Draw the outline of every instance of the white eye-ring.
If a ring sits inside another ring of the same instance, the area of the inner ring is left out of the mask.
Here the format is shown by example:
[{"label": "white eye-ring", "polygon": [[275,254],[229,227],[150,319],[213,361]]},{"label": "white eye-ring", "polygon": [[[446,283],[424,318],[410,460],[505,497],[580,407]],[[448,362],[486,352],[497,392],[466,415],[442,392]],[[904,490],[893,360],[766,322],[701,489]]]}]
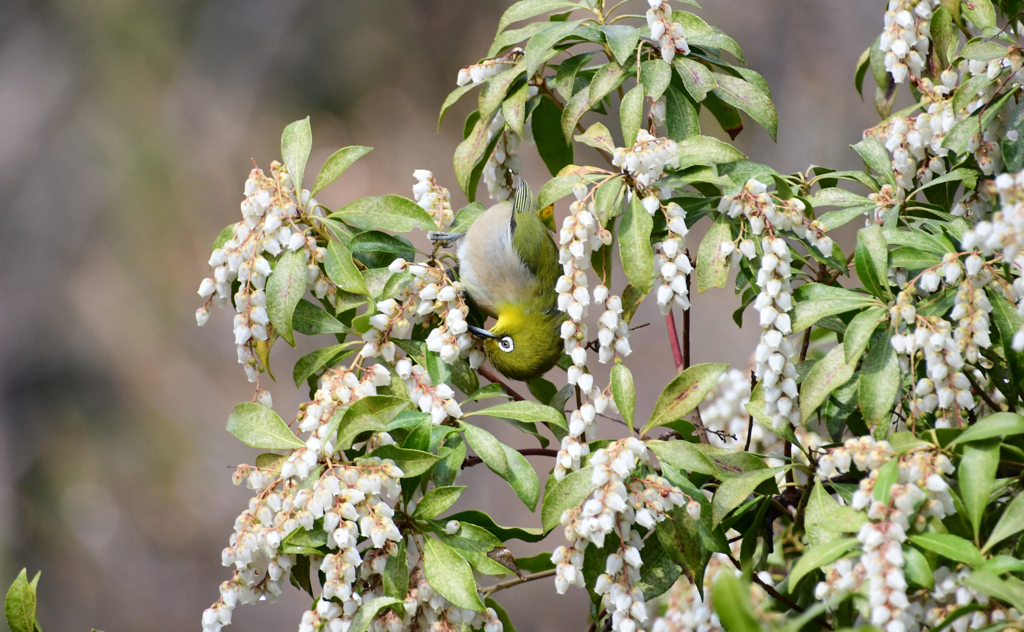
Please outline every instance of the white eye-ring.
[{"label": "white eye-ring", "polygon": [[512,338],[508,336],[505,336],[498,341],[498,345],[501,350],[507,353],[514,350],[514,344]]}]

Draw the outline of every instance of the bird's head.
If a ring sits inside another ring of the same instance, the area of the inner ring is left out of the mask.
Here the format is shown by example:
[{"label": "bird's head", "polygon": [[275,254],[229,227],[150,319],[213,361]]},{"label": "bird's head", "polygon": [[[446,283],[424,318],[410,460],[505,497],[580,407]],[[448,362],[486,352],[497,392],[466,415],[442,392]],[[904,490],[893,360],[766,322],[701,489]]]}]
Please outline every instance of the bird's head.
[{"label": "bird's head", "polygon": [[525,381],[541,376],[557,362],[564,346],[559,334],[560,323],[565,317],[561,314],[554,316],[544,312],[530,311],[508,306],[498,309],[498,320],[490,331],[475,327],[469,328],[472,333],[483,340],[486,352],[492,364],[500,373],[512,379]]}]

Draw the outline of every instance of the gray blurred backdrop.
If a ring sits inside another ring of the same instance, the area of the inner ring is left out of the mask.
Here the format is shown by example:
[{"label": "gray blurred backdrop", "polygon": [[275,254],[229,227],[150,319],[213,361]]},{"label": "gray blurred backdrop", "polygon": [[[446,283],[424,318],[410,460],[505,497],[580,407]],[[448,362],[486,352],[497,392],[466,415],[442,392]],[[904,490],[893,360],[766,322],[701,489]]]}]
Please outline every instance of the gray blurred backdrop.
[{"label": "gray blurred backdrop", "polygon": [[[235,358],[228,311],[219,310],[203,330],[195,326],[196,290],[206,271],[210,243],[223,226],[238,219],[243,182],[255,159],[264,168],[278,155],[281,127],[309,114],[315,134],[311,173],[338,147],[354,143],[376,147],[319,198],[332,209],[360,196],[399,193],[410,197],[414,168],[429,168],[452,189],[455,208],[464,204],[450,162],[472,99],[459,103],[436,134],[437,113],[460,68],[484,55],[507,2],[494,0],[0,0],[0,459],[0,585],[5,589],[21,567],[42,571],[39,619],[46,630],[194,630],[229,572],[220,566],[220,552],[249,494],[231,485],[229,466],[255,457],[223,429],[230,409],[253,394]],[[857,57],[882,28],[883,2],[866,0],[704,0],[699,15],[739,40],[750,66],[768,78],[780,114],[777,145],[750,121],[736,144],[752,158],[784,171],[803,170],[811,163],[851,169],[860,163],[847,146],[878,119],[872,104],[858,98],[851,82]],[[738,303],[728,288],[694,297],[694,362],[726,361],[742,369],[759,335],[754,318],[738,331],[729,318]],[[549,580],[498,593],[521,631],[583,629],[587,612],[583,590],[558,599]],[[633,322],[652,325],[634,333],[632,365],[642,399],[638,417],[648,414],[659,391],[675,372],[657,307],[645,304]],[[477,506],[504,523],[537,524],[505,484],[481,467],[466,472],[459,481],[472,487],[455,509]],[[234,618],[237,630],[293,630],[309,600],[290,588],[277,604],[241,607]],[[290,420],[301,397],[286,378],[271,388],[279,414]],[[524,174],[537,190],[548,176],[532,148],[523,145]],[[313,347],[307,339],[297,351],[277,344],[273,364],[287,377],[293,360]],[[534,554],[542,547],[512,543],[515,554]],[[515,446],[530,444],[485,420]],[[691,232],[694,250],[705,225]],[[545,473],[551,460],[535,459]]]}]

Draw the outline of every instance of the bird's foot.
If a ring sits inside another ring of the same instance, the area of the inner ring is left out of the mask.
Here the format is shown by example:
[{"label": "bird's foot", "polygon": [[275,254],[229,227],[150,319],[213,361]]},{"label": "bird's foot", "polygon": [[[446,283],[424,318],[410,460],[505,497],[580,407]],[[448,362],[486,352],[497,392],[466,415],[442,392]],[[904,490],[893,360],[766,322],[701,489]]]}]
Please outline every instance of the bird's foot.
[{"label": "bird's foot", "polygon": [[465,235],[465,233],[451,233],[439,231],[430,231],[428,234],[428,238],[436,245],[443,247],[449,247],[455,243]]}]

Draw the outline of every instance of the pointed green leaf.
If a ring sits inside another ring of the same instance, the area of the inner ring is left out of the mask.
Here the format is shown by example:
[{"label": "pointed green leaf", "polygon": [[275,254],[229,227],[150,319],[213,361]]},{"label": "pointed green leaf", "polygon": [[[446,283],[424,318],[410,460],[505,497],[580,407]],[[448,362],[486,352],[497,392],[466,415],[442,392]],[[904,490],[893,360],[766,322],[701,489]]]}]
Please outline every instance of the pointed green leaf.
[{"label": "pointed green leaf", "polygon": [[534,402],[523,400],[503,403],[495,406],[466,413],[466,417],[477,415],[486,415],[499,418],[534,423],[548,423],[568,431],[568,427],[563,414],[551,407]]},{"label": "pointed green leaf", "polygon": [[278,415],[273,410],[255,402],[244,402],[236,406],[229,417],[227,424],[227,430],[248,446],[261,449],[295,449],[305,447],[305,443],[298,439]]},{"label": "pointed green leaf", "polygon": [[587,145],[610,153],[614,152],[615,148],[611,133],[602,123],[598,122],[592,125],[582,134],[575,135],[574,139]]},{"label": "pointed green leaf", "polygon": [[293,331],[308,335],[333,334],[343,334],[349,331],[347,327],[320,307],[302,298],[296,306],[292,318]]},{"label": "pointed green leaf", "polygon": [[543,530],[547,533],[559,525],[563,512],[578,506],[587,498],[594,488],[591,478],[593,467],[587,467],[580,470],[569,473],[561,481],[557,481],[545,490],[541,513]]},{"label": "pointed green leaf", "polygon": [[403,599],[408,595],[409,575],[408,558],[406,552],[406,539],[399,540],[397,553],[388,557],[382,579],[385,596]]},{"label": "pointed green leaf", "polygon": [[357,294],[365,295],[369,293],[365,283],[358,269],[352,259],[352,253],[345,245],[338,241],[330,240],[326,246],[326,253],[324,259],[325,269],[328,276],[339,288],[345,291]]},{"label": "pointed green leaf", "polygon": [[566,10],[581,8],[578,3],[565,0],[520,0],[507,9],[500,19],[497,31],[498,35],[513,23],[553,11]]},{"label": "pointed green leaf", "polygon": [[632,375],[628,368],[620,362],[616,362],[611,371],[611,386],[613,398],[620,413],[632,432],[634,428],[634,419],[636,392]]},{"label": "pointed green leaf", "polygon": [[1000,542],[1024,530],[1024,494],[1017,494],[1006,506],[998,522],[990,534],[982,550],[983,554],[991,548]]},{"label": "pointed green leaf", "polygon": [[916,535],[912,535],[908,537],[912,543],[925,549],[939,554],[951,560],[963,563],[973,567],[981,563],[982,559],[980,551],[972,543],[967,540],[951,534],[931,533],[924,533]]},{"label": "pointed green leaf", "polygon": [[679,55],[673,59],[673,65],[686,90],[696,103],[702,103],[706,98],[708,93],[716,89],[718,85],[715,74],[704,65],[687,57]]},{"label": "pointed green leaf", "polygon": [[715,574],[712,592],[712,602],[715,612],[718,616],[724,629],[730,632],[761,632],[762,628],[756,616],[750,603],[750,594],[749,583],[736,577],[733,573],[728,571]]},{"label": "pointed green leaf", "polygon": [[464,428],[466,440],[491,471],[508,480],[509,475],[509,466],[503,444],[492,434],[481,428],[467,423]]},{"label": "pointed green leaf", "polygon": [[377,597],[362,604],[356,612],[348,629],[349,632],[366,632],[373,620],[379,615],[380,611],[386,608],[402,605],[405,600],[387,596],[382,597]]},{"label": "pointed green leaf", "polygon": [[425,573],[430,586],[456,606],[480,612],[485,608],[480,600],[470,564],[453,549],[435,538],[424,537],[424,561]]},{"label": "pointed green leaf", "polygon": [[752,119],[764,128],[772,139],[776,140],[778,121],[776,109],[767,91],[760,86],[743,79],[724,74],[716,74],[715,79],[718,87],[713,90],[714,94],[726,103],[746,112]]},{"label": "pointed green leaf", "polygon": [[402,478],[411,478],[419,476],[429,471],[441,458],[437,455],[420,450],[399,447],[395,445],[383,445],[374,450],[365,458],[391,459],[403,472]]},{"label": "pointed green leaf", "polygon": [[437,487],[430,490],[423,496],[413,514],[413,518],[424,519],[431,519],[441,514],[454,504],[467,488],[464,486],[452,486],[448,487]]},{"label": "pointed green leaf", "polygon": [[989,498],[992,491],[999,462],[999,453],[1000,439],[994,438],[984,441],[967,442],[963,447],[962,459],[957,469],[960,496],[974,531],[975,541],[979,541],[979,531],[985,510],[989,503]]},{"label": "pointed green leaf", "polygon": [[836,561],[860,543],[857,539],[852,537],[832,541],[818,545],[814,545],[803,550],[791,570],[787,584],[792,595],[800,580],[809,573],[831,563]]},{"label": "pointed green leaf", "polygon": [[36,589],[39,573],[30,585],[26,569],[22,569],[7,592],[5,600],[5,617],[12,632],[33,632],[36,628],[36,606],[37,602]]},{"label": "pointed green leaf", "polygon": [[858,402],[865,421],[870,427],[886,422],[891,415],[897,394],[901,385],[901,375],[898,358],[889,341],[891,336],[883,335],[868,352],[863,362],[859,380]]},{"label": "pointed green leaf", "polygon": [[735,162],[746,158],[743,154],[727,143],[711,137],[696,135],[684,139],[678,142],[679,159],[680,169],[700,164],[713,166],[718,164]]},{"label": "pointed green leaf", "polygon": [[385,230],[395,232],[410,232],[414,227],[423,230],[431,230],[435,228],[434,222],[428,213],[410,199],[396,195],[385,195],[360,198],[331,214],[331,218],[340,219],[364,230]]},{"label": "pointed green leaf", "polygon": [[296,363],[293,370],[293,379],[297,387],[301,385],[307,378],[321,368],[329,360],[343,351],[349,345],[343,344],[338,344],[316,350],[300,358]]},{"label": "pointed green leaf", "polygon": [[455,534],[449,535],[443,529],[444,523],[434,523],[438,527],[435,531],[441,541],[455,551],[476,570],[481,573],[491,575],[505,575],[510,573],[510,569],[488,556],[489,552],[503,547],[503,543],[486,529],[470,523],[460,524],[459,530]]},{"label": "pointed green leaf", "polygon": [[401,412],[412,405],[410,401],[402,398],[380,395],[361,398],[353,403],[346,409],[339,408],[330,419],[323,435],[325,439],[332,439],[336,430],[338,435],[335,445],[337,449],[348,450],[358,435],[367,431],[380,432],[387,430],[387,424]]},{"label": "pointed green leaf", "polygon": [[659,58],[648,60],[641,63],[641,71],[640,82],[644,87],[646,96],[653,100],[657,100],[664,94],[670,83],[672,72],[672,68],[669,64],[659,57]]},{"label": "pointed green leaf", "polygon": [[[619,110],[621,130],[624,142],[628,145],[634,142],[642,126],[644,111],[644,89],[642,85],[637,85],[625,94],[621,102]],[[614,146],[611,151],[614,152]]]},{"label": "pointed green leaf", "polygon": [[641,433],[645,435],[652,429],[681,419],[694,410],[714,387],[720,377],[728,369],[728,364],[699,364],[687,368],[667,385],[656,402],[650,420]]},{"label": "pointed green leaf", "polygon": [[731,252],[727,250],[727,246],[733,246],[732,233],[732,227],[726,215],[719,214],[701,242],[698,251],[696,271],[698,293],[702,293],[711,288],[725,288],[728,278],[731,259]]},{"label": "pointed green leaf", "polygon": [[801,419],[804,424],[834,390],[849,381],[853,375],[856,363],[846,364],[844,350],[840,345],[832,348],[826,356],[816,362],[802,383],[799,400]]},{"label": "pointed green leaf", "polygon": [[724,480],[716,491],[712,501],[712,522],[715,527],[733,510],[740,506],[754,491],[762,483],[773,478],[778,473],[784,471],[790,466],[784,467],[750,471],[735,477]]},{"label": "pointed green leaf", "polygon": [[611,49],[616,61],[623,66],[629,65],[631,61],[635,63],[636,51],[640,36],[639,30],[635,26],[620,25],[601,25],[600,30],[604,33],[606,41]]},{"label": "pointed green leaf", "polygon": [[281,152],[296,192],[300,191],[305,168],[310,152],[312,143],[310,122],[308,115],[306,118],[292,123],[286,126],[283,132],[281,142]]},{"label": "pointed green leaf", "polygon": [[357,160],[364,155],[372,151],[372,147],[358,146],[350,146],[338,150],[324,163],[315,181],[311,194],[313,197],[336,180]]},{"label": "pointed green leaf", "polygon": [[507,480],[522,502],[533,512],[536,508],[540,495],[540,482],[536,472],[524,456],[516,450],[502,443],[508,465],[508,473]]},{"label": "pointed green leaf", "polygon": [[891,161],[885,148],[880,142],[873,138],[866,138],[860,142],[851,146],[861,157],[867,166],[878,174],[889,184],[895,189],[896,183]]},{"label": "pointed green leaf", "polygon": [[837,287],[828,286],[816,283],[809,283],[799,287],[794,293],[794,307],[791,313],[792,327],[794,332],[802,331],[825,317],[873,306],[880,305],[877,300],[868,295]]},{"label": "pointed green leaf", "polygon": [[563,133],[562,120],[565,115],[556,103],[546,96],[541,97],[531,116],[531,125],[538,152],[552,176],[556,176],[562,169],[573,162],[574,151],[572,145],[567,139],[571,138],[574,127],[575,121],[569,127],[568,133]]},{"label": "pointed green leaf", "polygon": [[[666,130],[668,137],[680,144],[688,139],[705,138],[700,136],[700,129],[696,107],[674,86],[668,86],[665,95]],[[707,164],[702,151],[707,147],[691,146],[685,154],[680,153],[680,165],[681,169],[694,164]]]},{"label": "pointed green leaf", "polygon": [[[851,321],[846,330],[843,343],[845,363],[855,365],[862,354],[877,326],[886,315],[886,309],[879,307],[871,307],[857,314]],[[884,340],[879,344],[885,344]]]},{"label": "pointed green leaf", "polygon": [[620,227],[619,234],[620,258],[623,270],[630,282],[645,295],[649,292],[653,284],[654,265],[654,257],[650,242],[650,238],[653,227],[653,219],[642,205],[638,196],[634,195],[625,210]]},{"label": "pointed green leaf", "polygon": [[293,314],[300,300],[305,293],[307,282],[307,266],[300,251],[285,251],[279,259],[273,272],[266,282],[267,311],[275,331],[294,348],[295,344],[293,330]]},{"label": "pointed green leaf", "polygon": [[1024,417],[1015,413],[995,413],[987,416],[968,428],[951,442],[948,447],[952,447],[957,444],[983,440],[996,437],[1002,437],[1020,434],[1024,434]]}]

